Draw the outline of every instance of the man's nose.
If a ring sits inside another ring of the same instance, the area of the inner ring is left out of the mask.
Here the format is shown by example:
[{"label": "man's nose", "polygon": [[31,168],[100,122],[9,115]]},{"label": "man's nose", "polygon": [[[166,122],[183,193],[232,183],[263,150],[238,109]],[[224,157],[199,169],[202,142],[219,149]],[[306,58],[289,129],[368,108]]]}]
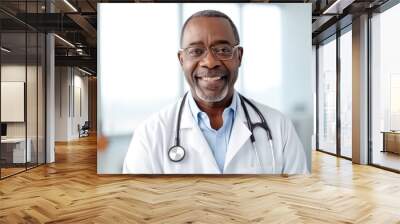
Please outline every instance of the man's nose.
[{"label": "man's nose", "polygon": [[221,64],[220,60],[216,59],[212,52],[210,51],[208,51],[204,57],[204,58],[201,59],[199,63],[200,66],[209,68],[210,69],[214,68],[220,65],[222,65]]}]

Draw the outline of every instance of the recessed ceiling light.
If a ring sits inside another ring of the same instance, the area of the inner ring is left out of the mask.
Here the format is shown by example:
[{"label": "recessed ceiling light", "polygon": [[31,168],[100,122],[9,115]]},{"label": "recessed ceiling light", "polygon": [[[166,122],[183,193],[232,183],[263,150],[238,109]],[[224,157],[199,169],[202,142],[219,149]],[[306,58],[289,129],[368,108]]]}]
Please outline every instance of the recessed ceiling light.
[{"label": "recessed ceiling light", "polygon": [[75,45],[74,45],[70,42],[60,36],[56,34],[53,35],[65,43],[73,48],[75,48]]},{"label": "recessed ceiling light", "polygon": [[327,8],[322,14],[342,14],[344,9],[354,2],[356,0],[337,0]]},{"label": "recessed ceiling light", "polygon": [[10,53],[12,51],[4,47],[1,47],[1,51],[3,51],[7,53]]},{"label": "recessed ceiling light", "polygon": [[82,69],[78,67],[77,66],[78,70],[79,70],[84,73],[90,76],[92,76],[92,74],[87,71]]},{"label": "recessed ceiling light", "polygon": [[69,2],[67,1],[69,0],[64,0],[64,1],[73,11],[78,12],[78,10]]}]

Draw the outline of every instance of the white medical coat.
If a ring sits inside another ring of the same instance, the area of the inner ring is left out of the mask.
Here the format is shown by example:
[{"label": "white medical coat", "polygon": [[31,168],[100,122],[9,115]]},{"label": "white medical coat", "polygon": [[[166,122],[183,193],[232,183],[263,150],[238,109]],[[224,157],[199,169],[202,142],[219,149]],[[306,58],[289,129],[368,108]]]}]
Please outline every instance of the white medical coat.
[{"label": "white medical coat", "polygon": [[[177,120],[177,116],[181,100],[178,102],[153,115],[138,126],[135,130],[124,161],[123,173],[140,174],[220,174],[221,172],[210,148],[198,125],[194,119],[187,102],[185,102],[180,125],[180,144],[185,150],[185,158],[179,162],[172,162],[168,156],[168,150],[175,144]],[[259,127],[254,129],[255,143],[263,168],[259,165],[256,154],[250,140],[251,133],[248,127],[242,106],[238,101],[238,110],[233,124],[230,138],[227,149],[223,174],[253,174],[260,173],[273,174],[272,155],[265,130]],[[271,130],[275,160],[275,174],[303,174],[308,173],[305,152],[291,121],[280,112],[267,106],[252,101],[264,116]],[[253,123],[260,121],[259,117],[250,105],[246,105]]]}]

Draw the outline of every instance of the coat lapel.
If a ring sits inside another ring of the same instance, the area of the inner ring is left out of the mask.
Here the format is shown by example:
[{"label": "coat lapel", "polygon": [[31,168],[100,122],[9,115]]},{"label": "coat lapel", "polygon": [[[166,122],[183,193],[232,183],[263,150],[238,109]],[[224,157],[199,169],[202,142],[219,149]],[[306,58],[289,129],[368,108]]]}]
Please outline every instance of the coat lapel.
[{"label": "coat lapel", "polygon": [[247,123],[242,106],[241,105],[239,101],[238,103],[238,109],[237,114],[235,118],[231,133],[230,138],[227,149],[227,153],[225,159],[224,170],[226,170],[231,161],[240,150],[246,142],[246,141],[250,139],[251,132],[248,128]]},{"label": "coat lapel", "polygon": [[[180,132],[181,139],[188,139],[184,142],[187,142],[185,148],[187,153],[190,154],[190,149],[193,149],[199,152],[199,155],[203,155],[200,158],[195,159],[201,162],[201,163],[206,165],[206,170],[201,171],[204,173],[221,173],[221,172],[217,164],[214,156],[205,138],[198,125],[194,119],[189,107],[187,100],[186,100],[182,115],[181,121]],[[190,148],[188,147],[190,143]]]}]

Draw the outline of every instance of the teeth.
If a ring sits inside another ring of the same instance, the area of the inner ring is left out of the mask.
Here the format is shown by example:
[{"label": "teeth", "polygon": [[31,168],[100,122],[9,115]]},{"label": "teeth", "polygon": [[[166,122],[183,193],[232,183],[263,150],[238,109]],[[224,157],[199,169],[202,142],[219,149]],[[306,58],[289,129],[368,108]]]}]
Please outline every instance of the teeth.
[{"label": "teeth", "polygon": [[221,77],[203,77],[200,79],[207,81],[215,81],[221,79]]}]

